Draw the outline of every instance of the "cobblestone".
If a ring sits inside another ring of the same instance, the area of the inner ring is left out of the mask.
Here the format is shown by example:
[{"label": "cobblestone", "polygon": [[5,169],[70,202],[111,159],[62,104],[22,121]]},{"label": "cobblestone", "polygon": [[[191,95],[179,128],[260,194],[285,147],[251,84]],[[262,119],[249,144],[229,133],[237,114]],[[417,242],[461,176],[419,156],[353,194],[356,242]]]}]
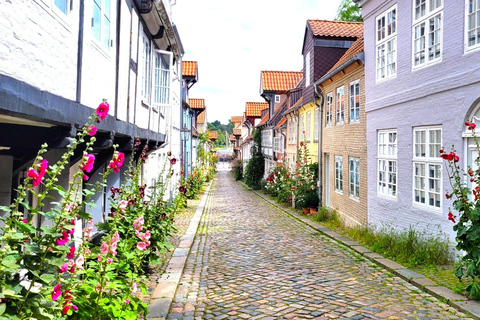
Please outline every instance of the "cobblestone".
[{"label": "cobblestone", "polygon": [[181,278],[167,319],[379,319],[472,319],[467,316],[410,284],[381,266],[371,262],[359,253],[323,235],[286,214],[236,183],[227,171],[220,171],[214,184]]}]

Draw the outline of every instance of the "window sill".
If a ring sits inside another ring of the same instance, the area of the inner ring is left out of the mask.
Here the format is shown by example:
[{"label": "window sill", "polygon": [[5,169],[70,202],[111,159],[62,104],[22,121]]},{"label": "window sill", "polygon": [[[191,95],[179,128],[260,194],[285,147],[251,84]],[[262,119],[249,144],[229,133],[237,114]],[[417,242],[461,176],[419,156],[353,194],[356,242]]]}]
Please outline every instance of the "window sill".
[{"label": "window sill", "polygon": [[412,207],[418,209],[428,212],[438,214],[442,214],[442,208],[434,207],[421,204],[419,204],[415,202],[413,202],[412,205]]},{"label": "window sill", "polygon": [[397,201],[397,197],[395,196],[388,195],[379,193],[377,191],[377,197],[380,198],[387,200],[396,201]]},{"label": "window sill", "polygon": [[353,196],[354,195],[349,195],[349,199],[350,199],[358,203],[360,202],[360,201],[359,197]]},{"label": "window sill", "polygon": [[343,191],[342,191],[335,189],[335,193],[342,195],[343,195]]}]

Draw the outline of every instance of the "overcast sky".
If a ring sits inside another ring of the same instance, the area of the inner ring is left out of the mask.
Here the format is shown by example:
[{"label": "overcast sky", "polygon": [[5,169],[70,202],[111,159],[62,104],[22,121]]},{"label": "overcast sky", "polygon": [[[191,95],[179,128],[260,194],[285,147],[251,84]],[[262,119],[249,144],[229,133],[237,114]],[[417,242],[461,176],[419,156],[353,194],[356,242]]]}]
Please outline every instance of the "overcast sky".
[{"label": "overcast sky", "polygon": [[172,7],[173,21],[177,26],[185,52],[183,61],[198,61],[199,80],[190,90],[190,98],[203,98],[207,107],[207,122],[218,120],[226,125],[231,116],[242,116],[245,109],[245,103],[252,101],[264,102],[259,93],[261,70],[302,71],[302,48],[307,19],[334,19],[340,0],[245,0],[241,1],[209,0],[177,0],[177,4]]}]

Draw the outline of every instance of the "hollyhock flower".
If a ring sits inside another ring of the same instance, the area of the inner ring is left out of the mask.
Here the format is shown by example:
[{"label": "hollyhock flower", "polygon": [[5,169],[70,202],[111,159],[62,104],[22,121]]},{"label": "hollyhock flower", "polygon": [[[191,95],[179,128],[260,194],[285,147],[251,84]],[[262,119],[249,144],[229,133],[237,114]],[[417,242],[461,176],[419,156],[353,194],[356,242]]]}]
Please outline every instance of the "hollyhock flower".
[{"label": "hollyhock flower", "polygon": [[118,208],[120,212],[125,213],[128,203],[129,202],[125,200],[121,200],[118,205]]},{"label": "hollyhock flower", "polygon": [[92,252],[88,249],[85,249],[85,255],[88,257],[91,253]]},{"label": "hollyhock flower", "polygon": [[172,155],[171,151],[168,151],[167,154],[168,158],[169,157]]},{"label": "hollyhock flower", "polygon": [[117,242],[113,242],[110,246],[110,252],[113,253],[111,254],[115,256],[117,254],[116,250],[117,246]]},{"label": "hollyhock flower", "polygon": [[455,220],[453,215],[450,211],[448,214],[448,220],[453,221],[451,222],[455,223]]},{"label": "hollyhock flower", "polygon": [[69,233],[65,231],[63,232],[62,233],[62,238],[57,238],[56,241],[57,245],[65,245],[69,240],[70,239],[69,234]]},{"label": "hollyhock flower", "polygon": [[177,159],[175,158],[174,158],[170,159],[171,166],[172,165],[176,164]]},{"label": "hollyhock flower", "polygon": [[118,242],[120,238],[119,235],[118,231],[115,231],[114,235],[112,239],[113,243],[114,243]]},{"label": "hollyhock flower", "polygon": [[113,260],[112,258],[108,258],[107,261],[108,264],[110,264],[114,261]]},{"label": "hollyhock flower", "polygon": [[68,263],[63,264],[59,269],[58,272],[61,273],[65,273],[67,271],[68,267]]},{"label": "hollyhock flower", "polygon": [[130,299],[125,299],[125,304],[129,304],[130,303]]},{"label": "hollyhock flower", "polygon": [[60,296],[62,293],[61,289],[61,285],[60,283],[55,286],[54,286],[52,294],[51,293],[52,300],[56,301]]},{"label": "hollyhock flower", "polygon": [[95,156],[92,154],[90,154],[86,153],[84,157],[84,158],[81,169],[82,171],[91,172],[93,169],[94,162],[95,160]]},{"label": "hollyhock flower", "polygon": [[75,255],[75,246],[71,246],[70,249],[69,253],[67,253],[66,257],[69,259],[73,259]]},{"label": "hollyhock flower", "polygon": [[106,117],[108,114],[109,109],[109,105],[107,102],[103,102],[97,107],[96,112],[96,113],[99,117],[102,122]]},{"label": "hollyhock flower", "polygon": [[180,186],[179,188],[179,192],[183,193],[184,195],[187,191],[186,188],[184,186]]},{"label": "hollyhock flower", "polygon": [[23,219],[23,223],[26,224],[28,223],[28,220],[24,218]]},{"label": "hollyhock flower", "polygon": [[473,123],[465,122],[465,125],[469,128],[467,129],[471,130],[475,129],[476,125],[477,124]]},{"label": "hollyhock flower", "polygon": [[67,314],[70,308],[71,307],[69,303],[68,303],[63,307],[62,312],[65,314]]},{"label": "hollyhock flower", "polygon": [[148,242],[151,236],[151,233],[149,232],[147,232],[143,234],[141,238],[143,241]]},{"label": "hollyhock flower", "polygon": [[104,241],[101,246],[100,248],[100,252],[103,254],[107,254],[109,250],[109,246],[108,246],[107,242]]},{"label": "hollyhock flower", "polygon": [[87,128],[87,132],[90,136],[94,136],[97,132],[97,127],[93,125],[91,125]]},{"label": "hollyhock flower", "polygon": [[100,262],[103,260],[100,254],[97,255],[97,260]]},{"label": "hollyhock flower", "polygon": [[86,175],[84,175],[83,178],[83,180],[88,181],[89,179],[90,178]]},{"label": "hollyhock flower", "polygon": [[469,167],[468,171],[467,171],[470,176],[473,176],[473,172],[474,173],[472,169],[470,168]]},{"label": "hollyhock flower", "polygon": [[136,139],[135,142],[135,146],[140,146],[141,142],[141,140],[140,139]]},{"label": "hollyhock flower", "polygon": [[77,267],[77,268],[82,269],[85,261],[83,255],[78,255],[80,256],[76,259],[75,263]]},{"label": "hollyhock flower", "polygon": [[137,292],[137,285],[138,284],[134,283],[132,285],[132,292],[135,293]]},{"label": "hollyhock flower", "polygon": [[449,199],[450,197],[450,196],[447,192],[445,195],[446,199]]},{"label": "hollyhock flower", "polygon": [[140,251],[145,251],[147,246],[147,244],[143,242],[138,242],[137,245],[137,249],[142,250]]},{"label": "hollyhock flower", "polygon": [[77,306],[72,304],[72,308],[74,311],[78,311],[78,307]]}]

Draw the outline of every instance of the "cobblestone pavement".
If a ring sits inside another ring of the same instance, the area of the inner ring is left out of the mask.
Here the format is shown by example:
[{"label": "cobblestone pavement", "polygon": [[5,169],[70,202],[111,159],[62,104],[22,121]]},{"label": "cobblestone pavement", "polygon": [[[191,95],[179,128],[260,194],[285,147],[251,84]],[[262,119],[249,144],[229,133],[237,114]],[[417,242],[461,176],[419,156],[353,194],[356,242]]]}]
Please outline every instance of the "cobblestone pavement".
[{"label": "cobblestone pavement", "polygon": [[233,181],[231,174],[220,170],[207,203],[207,209],[200,226],[169,314],[168,319],[364,319],[470,319],[465,315],[434,298],[345,247],[317,233],[311,228],[285,214]]}]

